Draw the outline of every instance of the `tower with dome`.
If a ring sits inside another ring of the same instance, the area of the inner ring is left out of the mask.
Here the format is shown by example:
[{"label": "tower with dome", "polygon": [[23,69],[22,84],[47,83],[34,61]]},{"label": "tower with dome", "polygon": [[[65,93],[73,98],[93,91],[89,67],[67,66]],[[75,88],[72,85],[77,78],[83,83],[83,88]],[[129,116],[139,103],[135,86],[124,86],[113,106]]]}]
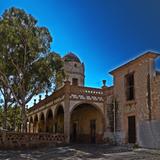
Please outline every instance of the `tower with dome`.
[{"label": "tower with dome", "polygon": [[69,80],[72,85],[84,86],[85,79],[85,75],[84,71],[85,73],[84,62],[83,64],[80,60],[74,53],[70,52],[66,54],[62,59],[64,63],[64,67],[65,77],[64,81]]},{"label": "tower with dome", "polygon": [[[120,144],[125,143],[135,143],[141,146],[153,148],[155,147],[160,148],[160,143],[155,139],[159,139],[160,135],[160,112],[159,106],[160,98],[160,72],[155,69],[155,59],[160,56],[160,54],[150,51],[149,51],[110,72],[114,79],[113,86],[106,86],[106,82],[104,79],[102,88],[85,87],[85,71],[84,63],[82,63],[78,56],[71,52],[67,53],[62,59],[64,63],[65,80],[63,80],[63,84],[59,85],[56,91],[54,91],[51,95],[40,101],[32,107],[28,109],[28,132],[37,134],[42,132],[56,135],[57,139],[61,136],[65,137],[65,142],[68,143],[72,142],[77,143],[104,143],[115,142]],[[146,139],[150,139],[147,143]]]}]

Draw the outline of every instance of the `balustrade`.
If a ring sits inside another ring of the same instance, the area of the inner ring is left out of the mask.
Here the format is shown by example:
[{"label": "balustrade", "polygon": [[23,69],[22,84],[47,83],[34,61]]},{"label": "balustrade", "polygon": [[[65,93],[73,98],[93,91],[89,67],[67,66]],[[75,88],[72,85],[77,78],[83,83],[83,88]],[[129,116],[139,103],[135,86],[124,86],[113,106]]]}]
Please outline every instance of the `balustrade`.
[{"label": "balustrade", "polygon": [[43,100],[42,100],[38,103],[36,104],[32,107],[28,109],[28,112],[31,112],[45,105],[46,105],[51,102],[56,103],[60,102],[59,101],[59,100],[63,100],[63,99],[65,95],[66,91],[71,95],[85,96],[89,96],[87,97],[94,101],[95,98],[96,100],[96,96],[98,100],[103,101],[103,98],[104,94],[102,89],[86,87],[81,86],[69,85],[69,88],[65,88],[67,87],[65,86],[60,89],[56,91],[51,95],[47,97]]},{"label": "balustrade", "polygon": [[1,132],[0,135],[0,147],[3,148],[21,147],[30,147],[39,145],[44,144],[54,144],[52,145],[58,144],[62,144],[66,141],[65,140],[64,134],[60,134],[42,133],[25,133],[7,132]]}]

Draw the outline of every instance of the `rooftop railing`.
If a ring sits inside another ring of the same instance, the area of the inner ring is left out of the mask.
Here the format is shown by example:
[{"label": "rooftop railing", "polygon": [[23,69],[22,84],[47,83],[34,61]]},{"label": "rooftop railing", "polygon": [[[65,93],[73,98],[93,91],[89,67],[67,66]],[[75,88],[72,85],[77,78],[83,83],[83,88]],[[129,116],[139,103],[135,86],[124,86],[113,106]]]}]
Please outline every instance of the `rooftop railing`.
[{"label": "rooftop railing", "polygon": [[[55,100],[60,97],[65,96],[65,94],[66,92],[70,94],[71,96],[71,94],[80,95],[85,95],[92,96],[103,97],[104,95],[104,94],[103,90],[99,88],[93,88],[80,86],[70,85],[69,84],[68,89],[66,86],[68,85],[66,85],[64,86],[58,90],[52,93],[51,95],[40,101],[32,107],[28,109],[28,113],[29,112],[36,110],[36,109],[41,107]],[[112,94],[112,87],[110,87],[106,90],[108,90],[108,94]]]},{"label": "rooftop railing", "polygon": [[71,94],[82,94],[91,95],[95,95],[99,96],[103,95],[103,93],[102,89],[94,88],[79,86],[73,86],[72,84],[71,89]]}]

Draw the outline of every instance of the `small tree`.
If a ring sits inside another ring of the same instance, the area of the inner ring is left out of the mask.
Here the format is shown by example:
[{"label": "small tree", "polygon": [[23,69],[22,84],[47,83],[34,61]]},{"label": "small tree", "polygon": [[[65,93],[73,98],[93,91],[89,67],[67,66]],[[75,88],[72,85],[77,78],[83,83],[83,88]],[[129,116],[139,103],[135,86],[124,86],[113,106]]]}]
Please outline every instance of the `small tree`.
[{"label": "small tree", "polygon": [[[50,53],[50,43],[53,41],[47,28],[37,26],[37,22],[34,17],[28,14],[23,10],[15,8],[10,8],[4,12],[0,20],[0,38],[1,36],[0,43],[0,79],[3,83],[7,84],[7,86],[11,91],[12,95],[16,101],[18,105],[20,105],[22,109],[22,117],[23,131],[26,131],[26,104],[31,100],[34,95],[39,93],[52,86],[54,81],[55,83],[56,75],[52,73],[58,73],[56,65],[62,66],[60,58],[57,54]],[[9,73],[6,72],[6,67],[9,71]],[[54,66],[51,62],[53,63],[54,60]]]}]

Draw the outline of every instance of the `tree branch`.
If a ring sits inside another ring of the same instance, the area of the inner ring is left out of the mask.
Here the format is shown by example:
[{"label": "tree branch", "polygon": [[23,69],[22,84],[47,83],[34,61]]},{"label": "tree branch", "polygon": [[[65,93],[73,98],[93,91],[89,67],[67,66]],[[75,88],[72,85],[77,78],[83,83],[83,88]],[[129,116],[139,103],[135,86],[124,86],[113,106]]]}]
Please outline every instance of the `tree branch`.
[{"label": "tree branch", "polygon": [[2,76],[5,80],[6,84],[7,83],[13,95],[13,96],[20,105],[22,105],[20,101],[18,99],[14,91],[14,90],[10,84],[8,79],[6,75],[0,70],[0,75],[2,75],[0,76],[1,80],[3,80],[4,81],[2,78],[1,77]]}]

